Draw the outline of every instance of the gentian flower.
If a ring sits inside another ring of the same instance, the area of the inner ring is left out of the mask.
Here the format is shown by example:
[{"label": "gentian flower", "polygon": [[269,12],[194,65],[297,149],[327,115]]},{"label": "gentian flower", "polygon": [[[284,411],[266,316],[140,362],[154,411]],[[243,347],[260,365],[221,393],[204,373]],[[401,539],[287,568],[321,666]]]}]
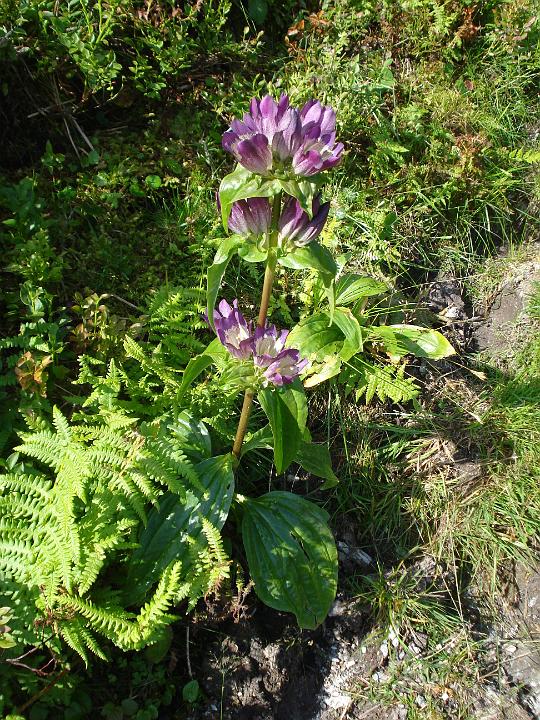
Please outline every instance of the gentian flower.
[{"label": "gentian flower", "polygon": [[254,197],[246,200],[240,200],[233,203],[228,221],[228,226],[231,231],[240,235],[263,235],[267,233],[271,224],[272,214],[272,210],[270,202],[268,198],[260,197]]},{"label": "gentian flower", "polygon": [[299,351],[295,349],[287,349],[280,352],[273,361],[267,368],[264,373],[265,378],[274,385],[279,386],[292,383],[295,378],[299,376],[304,369],[308,364],[308,359],[300,359]]},{"label": "gentian flower", "polygon": [[232,154],[241,165],[252,172],[269,177],[277,171],[283,176],[289,168],[294,175],[311,176],[337,165],[341,158],[343,144],[335,142],[335,112],[331,107],[323,106],[319,101],[311,100],[300,110],[290,106],[288,96],[283,93],[277,103],[269,94],[260,100],[253,98],[250,104],[250,112],[245,114],[242,120],[234,119],[228,131],[224,133],[222,140],[223,148]]},{"label": "gentian flower", "polygon": [[288,335],[288,330],[278,331],[274,324],[263,328],[257,327],[253,336],[253,341],[254,363],[259,367],[268,367],[276,357],[284,348],[286,339]]},{"label": "gentian flower", "polygon": [[279,331],[272,325],[265,328],[257,328],[253,337],[254,364],[261,368],[265,368],[263,375],[268,381],[277,386],[291,383],[297,377],[308,364],[308,360],[301,360],[299,351],[295,349],[284,349],[285,341],[288,335],[288,330]]},{"label": "gentian flower", "polygon": [[308,215],[301,207],[298,201],[293,197],[289,197],[285,203],[278,223],[279,235],[279,242],[282,247],[286,247],[288,243],[296,247],[301,247],[305,246],[318,237],[322,230],[327,220],[330,204],[331,203],[327,202],[321,205],[320,200],[320,196],[316,196],[313,200],[312,207],[313,216],[311,220]]},{"label": "gentian flower", "polygon": [[218,305],[218,309],[214,311],[214,322],[216,333],[220,341],[234,357],[240,360],[244,360],[252,356],[252,328],[251,323],[247,323],[244,317],[238,308],[238,302],[235,298],[232,308],[227,301],[223,299]]}]

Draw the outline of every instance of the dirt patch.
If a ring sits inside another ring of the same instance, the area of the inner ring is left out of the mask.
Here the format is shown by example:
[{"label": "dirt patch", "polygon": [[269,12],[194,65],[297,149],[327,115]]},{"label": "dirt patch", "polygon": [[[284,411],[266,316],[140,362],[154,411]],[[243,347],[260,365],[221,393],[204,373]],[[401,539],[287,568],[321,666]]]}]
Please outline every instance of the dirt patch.
[{"label": "dirt patch", "polygon": [[478,349],[493,357],[499,353],[507,351],[511,345],[515,327],[526,315],[526,308],[530,298],[533,293],[534,285],[540,281],[540,250],[536,250],[536,258],[510,269],[508,274],[496,293],[491,299],[485,321],[476,329],[475,336]]}]

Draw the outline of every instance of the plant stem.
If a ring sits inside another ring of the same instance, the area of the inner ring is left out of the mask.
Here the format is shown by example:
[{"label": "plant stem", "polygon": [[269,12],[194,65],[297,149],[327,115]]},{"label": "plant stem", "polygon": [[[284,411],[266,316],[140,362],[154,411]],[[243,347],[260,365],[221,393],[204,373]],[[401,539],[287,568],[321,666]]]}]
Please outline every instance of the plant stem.
[{"label": "plant stem", "polygon": [[[258,327],[264,327],[266,323],[268,309],[272,291],[277,261],[276,252],[278,229],[278,222],[281,210],[282,193],[278,193],[274,198],[272,208],[272,221],[268,233],[268,253],[258,319]],[[252,405],[255,393],[252,388],[246,388],[245,395],[232,451],[235,457],[239,459],[244,438],[246,433]]]}]

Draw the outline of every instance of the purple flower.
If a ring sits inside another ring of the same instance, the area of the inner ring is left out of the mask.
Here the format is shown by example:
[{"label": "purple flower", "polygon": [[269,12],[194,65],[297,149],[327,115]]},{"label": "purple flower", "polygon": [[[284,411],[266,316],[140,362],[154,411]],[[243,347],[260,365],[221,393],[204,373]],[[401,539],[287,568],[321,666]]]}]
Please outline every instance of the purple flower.
[{"label": "purple flower", "polygon": [[271,325],[264,328],[257,328],[253,337],[254,365],[265,369],[263,375],[268,381],[277,386],[291,383],[302,371],[309,361],[300,359],[299,351],[295,349],[284,349],[285,342],[288,335],[288,330],[278,331],[275,326]]},{"label": "purple flower", "polygon": [[272,175],[276,170],[283,171],[286,163],[290,163],[295,175],[310,176],[335,166],[340,160],[343,149],[343,144],[335,142],[335,112],[331,107],[323,106],[319,101],[311,100],[300,110],[290,106],[288,96],[283,93],[277,103],[269,94],[260,100],[253,98],[250,104],[250,112],[245,114],[242,120],[234,119],[228,131],[224,133],[222,140],[223,148],[234,156],[239,163],[252,172],[262,175]]},{"label": "purple flower", "polygon": [[227,301],[223,299],[218,305],[218,309],[214,311],[214,322],[216,333],[220,341],[235,358],[242,360],[249,358],[252,354],[252,330],[251,323],[247,323],[239,309],[237,300],[233,301],[232,308]]},{"label": "purple flower", "polygon": [[278,331],[274,324],[263,328],[257,326],[253,338],[254,363],[259,367],[268,367],[282,350],[283,351],[288,334],[287,330]]},{"label": "purple flower", "polygon": [[266,234],[270,228],[272,216],[272,209],[268,198],[260,197],[256,197],[238,201],[233,203],[228,221],[228,226],[231,231],[241,235],[259,235]]},{"label": "purple flower", "polygon": [[302,247],[308,244],[319,236],[326,222],[330,205],[328,202],[321,205],[320,200],[320,196],[316,196],[313,200],[312,207],[313,216],[311,220],[308,215],[301,207],[298,201],[293,197],[289,197],[285,203],[278,224],[280,245],[284,248],[288,242],[297,247]]},{"label": "purple flower", "polygon": [[299,351],[295,349],[285,349],[279,353],[267,368],[264,373],[265,378],[274,385],[279,386],[286,384],[292,383],[295,378],[299,376],[308,363],[308,359],[300,359]]}]

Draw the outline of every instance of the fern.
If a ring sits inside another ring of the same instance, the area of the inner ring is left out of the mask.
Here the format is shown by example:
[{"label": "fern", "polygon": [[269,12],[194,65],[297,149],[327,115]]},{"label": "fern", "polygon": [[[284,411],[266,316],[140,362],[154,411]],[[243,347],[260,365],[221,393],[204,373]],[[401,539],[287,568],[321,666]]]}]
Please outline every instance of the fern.
[{"label": "fern", "polygon": [[346,396],[354,391],[357,402],[364,395],[368,404],[376,397],[382,402],[389,400],[395,403],[411,401],[418,396],[420,389],[412,378],[404,378],[405,366],[380,365],[367,362],[356,356],[342,371],[339,378],[344,383]]},{"label": "fern", "polygon": [[12,463],[12,470],[0,478],[0,571],[6,580],[35,595],[36,617],[30,624],[45,622],[55,628],[60,637],[88,663],[89,653],[106,658],[97,636],[102,636],[125,650],[141,648],[158,640],[165,626],[174,620],[169,608],[186,597],[191,608],[199,598],[214,589],[228,573],[228,561],[219,532],[206,518],[201,518],[206,544],[194,543],[192,556],[184,569],[180,561],[173,561],[161,575],[150,599],[138,612],[123,606],[122,567],[136,546],[134,542],[152,504],[157,504],[164,491],[173,491],[181,498],[194,488],[205,493],[194,464],[183,451],[180,438],[174,434],[165,418],[133,429],[133,422],[110,425],[100,416],[90,416],[83,422],[70,423],[56,407],[50,424],[40,418],[29,420],[29,430],[22,434],[18,452],[33,459],[37,465]]}]

